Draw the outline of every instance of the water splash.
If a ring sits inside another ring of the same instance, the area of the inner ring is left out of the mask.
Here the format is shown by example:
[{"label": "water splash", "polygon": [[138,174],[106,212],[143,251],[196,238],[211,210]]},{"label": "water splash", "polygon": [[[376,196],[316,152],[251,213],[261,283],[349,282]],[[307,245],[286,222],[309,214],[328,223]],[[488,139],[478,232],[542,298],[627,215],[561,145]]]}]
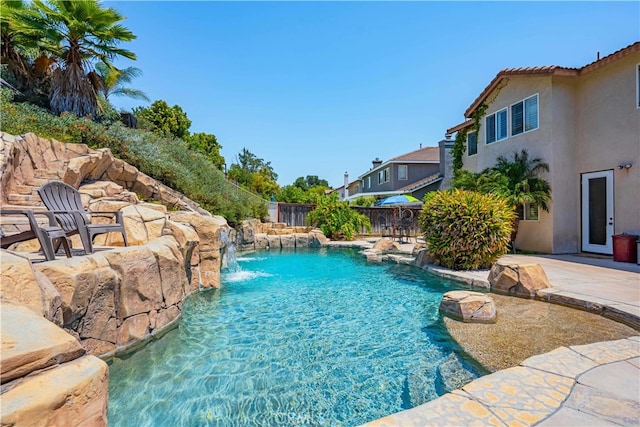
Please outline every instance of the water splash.
[{"label": "water splash", "polygon": [[223,244],[222,265],[222,269],[231,272],[237,272],[241,270],[238,261],[236,254],[236,249],[234,244],[229,238],[228,233],[223,230],[220,232],[221,242]]}]

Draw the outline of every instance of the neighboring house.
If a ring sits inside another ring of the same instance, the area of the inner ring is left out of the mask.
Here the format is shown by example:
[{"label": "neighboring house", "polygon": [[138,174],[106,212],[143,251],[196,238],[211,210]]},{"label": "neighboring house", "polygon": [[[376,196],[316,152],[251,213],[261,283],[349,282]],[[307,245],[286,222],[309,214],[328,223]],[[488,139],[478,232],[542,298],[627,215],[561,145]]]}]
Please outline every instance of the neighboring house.
[{"label": "neighboring house", "polygon": [[580,251],[613,254],[612,235],[621,233],[640,234],[640,41],[580,68],[568,68],[553,66],[501,70],[465,112],[466,122],[447,130],[448,134],[469,130],[473,122],[474,113],[484,104],[487,108],[481,120],[479,134],[468,132],[462,168],[476,172],[495,165],[496,158],[501,155],[512,158],[514,152],[526,148],[531,156],[540,158],[550,166],[550,172],[542,175],[551,183],[553,201],[548,213],[534,206],[524,206],[516,242],[518,248],[548,253],[575,253]]},{"label": "neighboring house", "polygon": [[352,200],[361,196],[369,197],[373,196],[379,199],[398,194],[409,194],[420,199],[429,191],[438,190],[443,179],[443,171],[440,163],[441,153],[449,141],[441,141],[439,147],[425,147],[393,158],[385,162],[377,158],[373,160],[371,169],[358,177],[358,184],[351,187],[354,192],[349,191],[347,200]]}]

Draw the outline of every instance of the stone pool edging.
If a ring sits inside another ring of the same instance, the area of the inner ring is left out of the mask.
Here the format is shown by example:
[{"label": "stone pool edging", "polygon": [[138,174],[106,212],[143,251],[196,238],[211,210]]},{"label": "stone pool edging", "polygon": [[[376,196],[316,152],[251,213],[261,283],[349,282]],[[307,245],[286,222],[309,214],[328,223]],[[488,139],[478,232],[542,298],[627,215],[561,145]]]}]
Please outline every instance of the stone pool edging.
[{"label": "stone pool edging", "polygon": [[[518,366],[493,373],[475,380],[459,389],[417,407],[390,415],[363,425],[371,427],[433,425],[469,425],[476,424],[501,426],[506,425],[533,425],[545,420],[551,425],[569,419],[593,425],[601,423],[627,425],[638,422],[638,405],[634,390],[609,390],[595,379],[613,370],[623,369],[632,373],[631,382],[640,372],[640,336],[626,339],[560,348],[550,352],[528,358]],[[616,401],[615,410],[602,404],[606,401]]]}]

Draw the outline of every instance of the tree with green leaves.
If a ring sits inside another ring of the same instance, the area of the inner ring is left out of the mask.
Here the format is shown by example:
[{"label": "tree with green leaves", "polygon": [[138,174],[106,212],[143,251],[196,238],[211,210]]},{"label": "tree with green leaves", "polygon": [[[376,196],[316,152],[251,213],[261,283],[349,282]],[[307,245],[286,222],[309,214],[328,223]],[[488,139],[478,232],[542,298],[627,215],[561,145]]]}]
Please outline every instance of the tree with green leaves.
[{"label": "tree with green leaves", "polygon": [[319,186],[321,187],[330,188],[327,180],[321,179],[315,175],[308,175],[304,178],[299,176],[295,181],[293,185],[305,191],[311,188]]},{"label": "tree with green leaves", "polygon": [[165,100],[157,100],[152,103],[150,107],[138,107],[133,109],[133,113],[140,122],[142,128],[147,127],[153,132],[163,136],[173,136],[179,138],[186,138],[189,134],[189,130],[191,123],[186,114],[179,105],[169,106]]},{"label": "tree with green leaves", "polygon": [[137,37],[120,23],[125,18],[113,8],[104,8],[98,0],[77,0],[73,1],[57,0],[32,0],[32,7],[16,10],[11,14],[12,18],[11,24],[16,32],[26,38],[38,38],[37,49],[55,60],[51,77],[50,106],[54,113],[71,112],[79,116],[94,116],[99,107],[97,97],[100,79],[95,70],[95,64],[101,62],[111,68],[115,59],[120,57],[135,60],[136,56],[132,51],[117,47],[121,43],[133,40]]},{"label": "tree with green leaves", "polygon": [[315,209],[310,212],[307,216],[307,223],[312,226],[320,228],[327,237],[336,240],[352,240],[363,229],[370,233],[371,225],[368,217],[349,207],[348,203],[343,201],[338,201],[338,193],[333,193],[324,197],[318,199]]},{"label": "tree with green leaves", "polygon": [[100,84],[98,88],[98,93],[108,102],[110,96],[130,97],[128,98],[143,100],[149,102],[150,100],[144,92],[135,88],[126,87],[133,79],[140,76],[142,72],[139,68],[133,67],[127,67],[122,69],[118,69],[114,67],[110,67],[100,62],[95,65],[96,72],[100,79]]},{"label": "tree with green leaves", "polygon": [[50,77],[57,60],[37,47],[41,37],[37,34],[18,30],[16,20],[18,15],[26,13],[30,9],[34,7],[32,3],[19,0],[0,0],[0,36],[0,44],[1,48],[0,61],[2,65],[2,77],[19,92],[18,99],[23,99],[45,108],[49,108]]},{"label": "tree with green leaves", "polygon": [[220,170],[224,170],[225,161],[224,157],[220,154],[221,145],[219,144],[215,135],[199,132],[191,135],[186,138],[188,148],[202,154]]},{"label": "tree with green leaves", "polygon": [[280,189],[276,181],[278,176],[273,169],[270,162],[266,162],[245,148],[243,148],[236,158],[236,162],[231,165],[228,172],[228,177],[247,189],[260,194],[267,199],[273,194],[277,194]]}]

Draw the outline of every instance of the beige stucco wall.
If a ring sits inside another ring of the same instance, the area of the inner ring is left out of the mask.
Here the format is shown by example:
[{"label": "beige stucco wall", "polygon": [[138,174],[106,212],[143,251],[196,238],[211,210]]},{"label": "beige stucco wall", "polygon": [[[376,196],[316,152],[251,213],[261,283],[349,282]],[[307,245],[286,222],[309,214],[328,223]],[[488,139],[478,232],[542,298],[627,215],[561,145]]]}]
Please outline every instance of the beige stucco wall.
[{"label": "beige stucco wall", "polygon": [[[540,158],[549,164],[551,171],[555,171],[552,152],[553,148],[551,127],[553,117],[551,107],[552,99],[551,77],[511,77],[502,88],[494,91],[487,96],[488,106],[485,117],[506,107],[508,108],[509,124],[511,120],[510,105],[538,93],[539,119],[539,125],[538,129],[514,136],[510,135],[510,125],[507,138],[487,145],[485,135],[485,121],[483,117],[478,138],[478,153],[473,156],[464,155],[463,160],[464,168],[478,172],[495,165],[496,158],[502,155],[512,159],[514,152],[519,152],[525,147],[528,151],[530,156]],[[521,221],[516,242],[516,247],[535,251],[548,253],[553,251],[553,235],[554,207],[552,203],[549,214],[541,210],[539,221]],[[553,188],[552,175],[546,173],[542,175],[551,182]]]},{"label": "beige stucco wall", "polygon": [[[488,95],[489,106],[485,114],[489,115],[536,93],[539,95],[539,129],[486,145],[484,118],[478,139],[478,154],[471,156],[463,155],[464,168],[477,172],[494,165],[496,157],[504,155],[511,159],[513,152],[526,148],[532,157],[538,157],[549,164],[551,172],[541,175],[551,183],[553,201],[549,213],[541,211],[539,221],[521,221],[516,244],[517,248],[552,253],[572,253],[581,251],[581,173],[609,170],[614,170],[614,199],[615,233],[640,234],[640,111],[636,103],[637,81],[636,68],[640,61],[640,52],[579,76],[517,76],[509,78],[501,88]],[[619,170],[617,165],[632,164],[632,168]],[[510,108],[507,113],[511,124]]]},{"label": "beige stucco wall", "polygon": [[[579,79],[577,97],[577,113],[578,117],[577,134],[578,145],[577,156],[577,176],[583,173],[607,170],[614,170],[614,233],[640,234],[640,110],[636,106],[637,81],[636,68],[640,61],[640,53],[636,53],[585,75]],[[616,166],[630,164],[633,168],[619,170]],[[580,224],[579,211],[576,221]]]},{"label": "beige stucco wall", "polygon": [[550,113],[551,140],[552,144],[549,152],[550,178],[553,202],[553,216],[552,253],[575,253],[579,251],[579,229],[576,224],[576,217],[580,210],[580,178],[576,174],[576,106],[575,78],[553,76],[551,89],[552,93],[549,107]]}]

